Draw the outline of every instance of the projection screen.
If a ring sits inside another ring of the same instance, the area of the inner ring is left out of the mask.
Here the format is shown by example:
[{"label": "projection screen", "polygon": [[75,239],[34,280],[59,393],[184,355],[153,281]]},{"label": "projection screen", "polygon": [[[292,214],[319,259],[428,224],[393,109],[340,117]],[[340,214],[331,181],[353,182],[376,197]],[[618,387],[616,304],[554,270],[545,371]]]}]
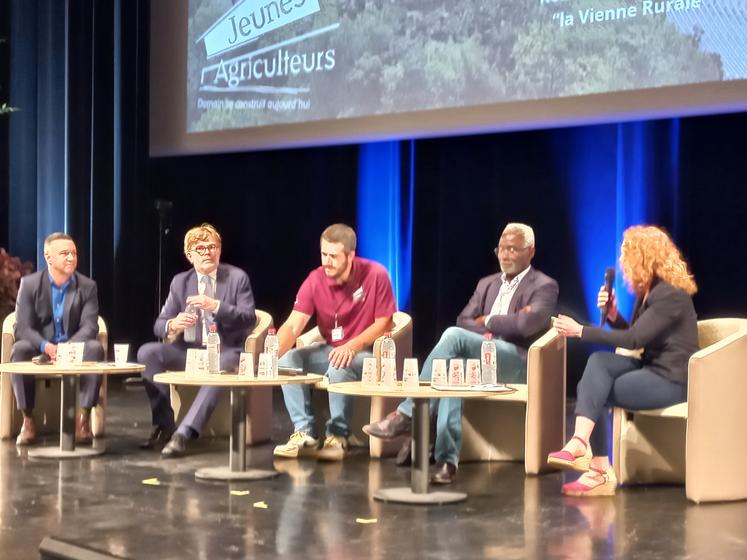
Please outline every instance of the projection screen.
[{"label": "projection screen", "polygon": [[160,0],[151,3],[151,155],[166,155],[260,149],[471,133],[747,110],[747,0]]}]

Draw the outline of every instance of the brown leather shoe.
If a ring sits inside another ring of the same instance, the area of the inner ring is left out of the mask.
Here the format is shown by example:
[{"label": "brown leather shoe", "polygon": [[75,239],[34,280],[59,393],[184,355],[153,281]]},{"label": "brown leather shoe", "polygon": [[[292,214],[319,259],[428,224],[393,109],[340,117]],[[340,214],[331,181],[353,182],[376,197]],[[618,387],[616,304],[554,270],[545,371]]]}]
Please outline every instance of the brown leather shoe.
[{"label": "brown leather shoe", "polygon": [[36,431],[34,419],[31,417],[24,417],[22,428],[16,440],[16,445],[22,446],[35,444],[36,440]]},{"label": "brown leather shoe", "polygon": [[362,429],[368,435],[386,440],[393,439],[401,435],[410,433],[412,424],[411,418],[403,414],[398,411],[394,411],[385,417],[383,420],[365,425]]},{"label": "brown leather shoe", "polygon": [[431,478],[431,483],[436,484],[450,484],[455,481],[457,470],[457,466],[447,462],[440,462],[436,464],[436,469]]},{"label": "brown leather shoe", "polygon": [[79,444],[90,444],[93,440],[93,436],[90,423],[90,414],[81,413],[78,417],[76,423],[75,442]]}]

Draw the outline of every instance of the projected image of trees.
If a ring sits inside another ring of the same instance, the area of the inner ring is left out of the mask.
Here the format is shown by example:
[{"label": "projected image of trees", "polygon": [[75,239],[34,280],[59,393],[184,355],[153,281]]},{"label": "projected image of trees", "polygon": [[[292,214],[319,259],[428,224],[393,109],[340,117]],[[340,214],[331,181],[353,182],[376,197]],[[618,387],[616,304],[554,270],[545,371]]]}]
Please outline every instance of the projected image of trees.
[{"label": "projected image of trees", "polygon": [[[674,13],[707,14],[707,0],[678,0],[674,2],[610,0],[573,0],[542,4],[540,0],[457,0],[438,2],[419,0],[318,0],[318,12],[267,33],[242,46],[207,59],[200,37],[234,5],[230,0],[190,0],[189,25],[188,93],[188,130],[201,131],[475,105],[513,100],[540,99],[721,80],[725,78],[720,54],[702,48],[703,27],[684,29],[671,21]],[[254,31],[281,14],[279,0],[264,0],[245,21],[235,18],[234,25]],[[313,0],[294,0],[300,5]]]}]

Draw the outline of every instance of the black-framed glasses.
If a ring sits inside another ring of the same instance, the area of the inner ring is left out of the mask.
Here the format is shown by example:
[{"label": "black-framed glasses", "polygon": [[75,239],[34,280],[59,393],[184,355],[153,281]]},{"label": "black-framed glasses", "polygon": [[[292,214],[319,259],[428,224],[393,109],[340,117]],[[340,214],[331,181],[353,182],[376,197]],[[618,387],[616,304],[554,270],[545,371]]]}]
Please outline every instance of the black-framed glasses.
[{"label": "black-framed glasses", "polygon": [[493,251],[497,258],[502,253],[507,253],[512,256],[513,256],[526,250],[528,247],[504,246],[499,245]]},{"label": "black-framed glasses", "polygon": [[196,252],[199,256],[204,256],[209,253],[214,253],[219,247],[219,245],[213,243],[208,245],[197,245],[192,248],[192,251]]}]

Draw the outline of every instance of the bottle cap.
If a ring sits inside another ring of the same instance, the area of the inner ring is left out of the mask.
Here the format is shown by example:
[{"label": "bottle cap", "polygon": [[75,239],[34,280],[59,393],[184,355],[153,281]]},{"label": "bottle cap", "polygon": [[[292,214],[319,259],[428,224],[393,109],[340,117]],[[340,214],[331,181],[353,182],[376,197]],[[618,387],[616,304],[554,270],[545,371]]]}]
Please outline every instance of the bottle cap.
[{"label": "bottle cap", "polygon": [[487,340],[492,340],[493,336],[492,332],[489,332],[489,331],[484,334],[484,339]]},{"label": "bottle cap", "polygon": [[384,336],[391,338],[392,336],[392,332],[390,331],[388,331],[384,333]]},{"label": "bottle cap", "polygon": [[211,324],[213,325],[210,325],[209,330],[211,332],[217,332],[217,326],[215,324]]},{"label": "bottle cap", "polygon": [[269,328],[268,330],[268,334],[273,335],[277,332],[275,328]]}]

